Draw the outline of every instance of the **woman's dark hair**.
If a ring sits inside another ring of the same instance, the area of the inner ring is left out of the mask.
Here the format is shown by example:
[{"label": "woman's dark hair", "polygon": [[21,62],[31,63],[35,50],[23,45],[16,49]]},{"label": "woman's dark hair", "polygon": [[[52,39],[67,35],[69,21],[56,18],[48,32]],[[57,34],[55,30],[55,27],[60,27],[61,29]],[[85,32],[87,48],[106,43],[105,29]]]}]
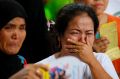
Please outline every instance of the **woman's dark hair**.
[{"label": "woman's dark hair", "polygon": [[94,24],[94,30],[95,34],[99,25],[99,22],[96,14],[93,9],[89,6],[84,4],[72,3],[73,4],[69,4],[65,6],[61,9],[60,10],[58,13],[57,17],[56,18],[56,22],[55,27],[59,35],[59,36],[63,36],[65,31],[68,26],[68,23],[76,16],[81,15],[85,13],[87,13],[87,14],[92,20]]}]

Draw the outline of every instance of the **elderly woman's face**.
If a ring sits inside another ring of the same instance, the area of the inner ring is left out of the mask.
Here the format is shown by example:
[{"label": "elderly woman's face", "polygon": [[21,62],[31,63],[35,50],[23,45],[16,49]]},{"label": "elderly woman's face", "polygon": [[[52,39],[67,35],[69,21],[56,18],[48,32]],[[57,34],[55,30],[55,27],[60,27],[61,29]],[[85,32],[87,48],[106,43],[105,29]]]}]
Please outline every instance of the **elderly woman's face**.
[{"label": "elderly woman's face", "polygon": [[26,32],[25,28],[26,28],[25,20],[23,18],[17,17],[15,18],[14,18],[5,25],[0,31],[0,50],[9,55],[17,54],[21,47],[24,40],[26,36]]},{"label": "elderly woman's face", "polygon": [[87,4],[92,6],[95,10],[97,14],[98,15],[102,14],[105,10],[106,9],[108,4],[108,0],[83,0],[83,2],[85,2]]},{"label": "elderly woman's face", "polygon": [[85,44],[86,44],[88,39],[92,48],[94,40],[94,25],[92,19],[86,14],[82,14],[84,15],[79,15],[75,17],[73,17],[75,18],[70,21],[66,30],[63,37],[62,38],[62,45],[67,44],[67,39],[71,39],[75,41],[84,43]]}]

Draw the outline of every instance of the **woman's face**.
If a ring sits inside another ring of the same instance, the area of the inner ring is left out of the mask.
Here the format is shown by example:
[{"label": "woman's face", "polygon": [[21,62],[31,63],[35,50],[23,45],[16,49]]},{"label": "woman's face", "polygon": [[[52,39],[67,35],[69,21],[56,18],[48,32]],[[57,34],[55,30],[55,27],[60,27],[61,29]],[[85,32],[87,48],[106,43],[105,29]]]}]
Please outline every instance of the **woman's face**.
[{"label": "woman's face", "polygon": [[81,42],[85,44],[87,43],[87,38],[90,42],[92,48],[94,40],[94,25],[92,19],[86,14],[82,14],[84,15],[80,15],[76,16],[70,21],[66,30],[63,37],[61,37],[62,45],[63,46],[66,44],[68,44],[67,40],[70,39],[75,40],[73,41]]},{"label": "woman's face", "polygon": [[91,5],[94,9],[96,11],[97,15],[103,14],[105,10],[106,9],[108,4],[108,0],[83,0],[86,4]]},{"label": "woman's face", "polygon": [[25,28],[26,28],[25,20],[23,18],[17,17],[15,18],[14,18],[7,23],[0,31],[0,50],[9,55],[12,55],[17,54],[21,47],[24,40],[26,36],[26,32]]}]

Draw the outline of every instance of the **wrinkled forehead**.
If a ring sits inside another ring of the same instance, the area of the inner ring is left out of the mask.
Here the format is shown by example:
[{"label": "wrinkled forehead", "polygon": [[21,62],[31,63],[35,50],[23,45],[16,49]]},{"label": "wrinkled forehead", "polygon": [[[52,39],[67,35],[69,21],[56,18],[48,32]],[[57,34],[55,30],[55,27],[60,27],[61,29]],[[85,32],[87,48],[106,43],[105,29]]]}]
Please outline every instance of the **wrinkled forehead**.
[{"label": "wrinkled forehead", "polygon": [[68,27],[69,28],[71,28],[70,26],[72,26],[72,29],[74,27],[76,26],[82,28],[80,27],[84,27],[88,26],[88,28],[93,28],[94,26],[93,22],[91,18],[92,17],[87,16],[89,15],[83,14],[85,15],[79,15],[75,17],[69,22]]}]

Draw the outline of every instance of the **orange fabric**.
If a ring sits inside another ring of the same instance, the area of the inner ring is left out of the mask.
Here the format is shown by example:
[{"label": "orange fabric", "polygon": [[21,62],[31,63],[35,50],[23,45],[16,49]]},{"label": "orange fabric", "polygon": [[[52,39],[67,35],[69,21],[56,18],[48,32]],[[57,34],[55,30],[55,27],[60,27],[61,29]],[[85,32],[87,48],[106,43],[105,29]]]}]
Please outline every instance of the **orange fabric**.
[{"label": "orange fabric", "polygon": [[118,74],[119,73],[120,75],[120,58],[118,59],[117,59],[113,61],[112,61],[115,68]]},{"label": "orange fabric", "polygon": [[[118,45],[120,49],[120,18],[118,17],[113,16],[109,15],[108,16],[108,22],[116,21],[117,22],[117,26],[118,36]],[[118,74],[120,74],[120,58],[118,59],[117,59],[113,61],[112,61],[115,68]]]}]

